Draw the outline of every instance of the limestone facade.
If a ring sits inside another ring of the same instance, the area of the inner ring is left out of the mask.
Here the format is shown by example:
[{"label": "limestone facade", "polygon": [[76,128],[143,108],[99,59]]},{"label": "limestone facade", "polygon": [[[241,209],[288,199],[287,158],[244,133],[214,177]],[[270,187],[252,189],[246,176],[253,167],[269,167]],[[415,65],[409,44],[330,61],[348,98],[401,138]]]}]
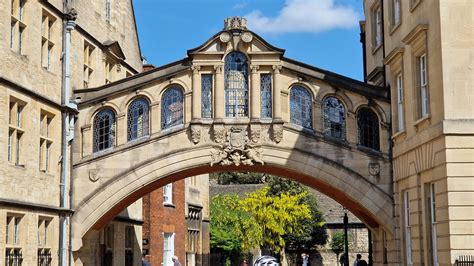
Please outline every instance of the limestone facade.
[{"label": "limestone facade", "polygon": [[[73,146],[74,206],[76,211],[73,217],[73,249],[79,252],[84,245],[84,237],[90,231],[102,227],[124,207],[150,192],[168,183],[189,177],[217,171],[257,171],[293,178],[328,195],[346,206],[373,230],[385,229],[389,240],[394,236],[395,223],[392,217],[393,208],[389,134],[390,105],[388,91],[286,58],[283,50],[272,46],[256,34],[247,29],[240,18],[231,18],[224,29],[197,48],[188,51],[188,56],[181,60],[120,81],[94,88],[75,90],[75,96],[81,99]],[[360,137],[362,112],[369,111],[375,117],[371,141],[377,142],[377,147],[367,148]],[[239,80],[247,85],[247,91],[238,95],[242,96],[238,105],[224,99],[230,88],[243,88]],[[130,107],[135,108],[137,101],[141,101],[144,112],[134,117]],[[243,68],[231,70],[225,60],[236,60]],[[130,138],[133,127],[130,120],[144,130]],[[106,121],[109,134],[98,135],[96,128],[104,127]],[[375,256],[382,256],[382,251],[375,247]],[[229,79],[236,81],[237,87],[230,87]],[[306,111],[297,109],[304,105]]]},{"label": "limestone facade", "polygon": [[[77,111],[64,96],[66,59],[65,49],[67,25],[71,31],[71,46],[68,65],[71,69],[69,90],[83,88],[85,79],[85,71],[87,66],[90,80],[89,86],[98,86],[105,83],[105,59],[111,61],[112,70],[111,81],[141,72],[141,57],[135,28],[123,25],[135,25],[132,9],[132,2],[127,0],[112,1],[111,17],[106,21],[102,4],[98,1],[68,1],[55,0],[49,1],[14,1],[0,1],[0,54],[2,61],[0,68],[0,121],[3,126],[0,129],[0,198],[0,265],[20,262],[24,265],[35,265],[41,262],[45,265],[58,265],[60,230],[61,221],[72,215],[73,210],[66,201],[65,205],[61,203],[61,174],[70,170],[63,162],[63,129],[62,116],[66,114],[72,117]],[[88,53],[91,59],[87,61],[85,54],[86,44],[89,48]],[[141,228],[135,225],[134,232],[141,236]],[[70,229],[67,225],[64,235],[68,238]],[[69,198],[69,190],[65,198]],[[69,240],[64,246],[69,246]],[[68,261],[69,254],[65,253]],[[136,258],[140,259],[139,253]]]},{"label": "limestone facade", "polygon": [[[473,33],[474,23],[473,17],[474,3],[469,0],[452,1],[448,0],[431,1],[427,0],[390,1],[366,0],[364,6],[366,20],[362,24],[362,31],[365,36],[367,81],[377,83],[376,76],[385,76],[385,82],[391,91],[392,108],[391,137],[393,144],[393,169],[396,239],[393,246],[387,245],[387,259],[376,263],[400,263],[404,265],[452,265],[461,255],[474,255],[474,215],[474,136],[473,79],[474,75],[472,55],[474,51]],[[376,44],[375,39],[380,39],[380,44]]]}]

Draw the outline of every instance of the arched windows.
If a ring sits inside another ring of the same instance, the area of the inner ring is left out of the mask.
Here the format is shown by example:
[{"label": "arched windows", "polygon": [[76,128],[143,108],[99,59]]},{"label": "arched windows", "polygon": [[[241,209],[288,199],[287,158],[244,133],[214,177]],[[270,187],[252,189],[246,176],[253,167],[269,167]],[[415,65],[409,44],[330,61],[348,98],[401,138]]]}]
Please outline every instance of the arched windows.
[{"label": "arched windows", "polygon": [[232,52],[227,55],[225,59],[224,74],[225,80],[224,84],[225,88],[225,117],[248,117],[248,65],[246,56],[240,52]]},{"label": "arched windows", "polygon": [[379,150],[379,123],[377,115],[370,109],[366,107],[362,107],[364,108],[360,108],[357,114],[358,138],[358,144],[362,146],[370,148],[374,150]]},{"label": "arched windows", "polygon": [[109,109],[104,109],[97,113],[94,119],[93,126],[93,151],[96,152],[104,150],[113,147],[115,144],[115,114],[113,110]]},{"label": "arched windows", "polygon": [[345,108],[341,101],[337,98],[331,96],[324,99],[323,104],[323,132],[325,135],[340,139],[345,141],[346,135],[346,127]]},{"label": "arched windows", "polygon": [[161,101],[162,119],[161,124],[161,128],[165,129],[182,124],[183,124],[183,95],[182,90],[179,86],[175,86],[169,88],[163,93]]},{"label": "arched windows", "polygon": [[147,101],[143,98],[138,98],[133,101],[129,106],[127,114],[127,140],[129,141],[145,136],[149,135],[149,105]]},{"label": "arched windows", "polygon": [[296,125],[303,126],[301,127],[312,129],[312,99],[311,95],[309,91],[303,87],[299,86],[294,86],[290,92],[290,122]]}]

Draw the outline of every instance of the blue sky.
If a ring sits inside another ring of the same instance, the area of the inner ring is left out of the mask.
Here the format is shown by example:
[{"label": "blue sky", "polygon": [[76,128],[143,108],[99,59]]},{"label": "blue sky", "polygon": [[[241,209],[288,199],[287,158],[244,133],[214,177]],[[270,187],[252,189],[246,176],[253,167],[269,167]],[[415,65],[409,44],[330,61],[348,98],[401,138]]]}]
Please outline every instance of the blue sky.
[{"label": "blue sky", "polygon": [[188,49],[197,47],[223,28],[223,22],[225,18],[233,16],[243,16],[248,18],[249,22],[248,28],[267,40],[270,44],[286,50],[285,56],[296,60],[360,80],[363,80],[362,61],[362,49],[359,40],[359,30],[358,21],[363,18],[363,0],[358,0],[134,0],[134,5],[141,48],[149,63],[159,66],[184,58]]}]

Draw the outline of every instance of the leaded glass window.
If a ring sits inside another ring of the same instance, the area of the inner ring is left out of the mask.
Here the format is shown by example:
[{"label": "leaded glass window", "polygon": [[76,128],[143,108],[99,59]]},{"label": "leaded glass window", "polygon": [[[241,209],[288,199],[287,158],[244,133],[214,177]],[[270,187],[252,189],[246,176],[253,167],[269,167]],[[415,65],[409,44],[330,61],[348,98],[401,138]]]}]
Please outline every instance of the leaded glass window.
[{"label": "leaded glass window", "polygon": [[226,117],[248,117],[248,68],[246,56],[240,52],[232,52],[225,57],[225,69],[224,73],[225,77],[225,111]]},{"label": "leaded glass window", "polygon": [[271,118],[272,116],[272,93],[271,95],[272,87],[272,78],[271,74],[263,74],[260,76],[260,80],[261,106],[261,118]]},{"label": "leaded glass window", "polygon": [[203,74],[201,77],[201,114],[202,118],[212,118],[212,94],[213,80],[213,76],[210,74]]},{"label": "leaded glass window", "polygon": [[138,98],[132,102],[129,106],[127,120],[127,125],[128,129],[127,140],[129,141],[145,136],[149,135],[149,105],[147,101],[143,98]]},{"label": "leaded glass window", "polygon": [[93,128],[93,151],[96,152],[104,150],[113,147],[115,144],[115,113],[110,109],[104,109],[97,114],[94,119]]},{"label": "leaded glass window", "polygon": [[162,118],[161,125],[162,129],[164,129],[183,124],[183,96],[182,91],[180,87],[171,87],[163,93],[161,102],[162,104]]},{"label": "leaded glass window", "polygon": [[325,135],[345,140],[345,131],[346,133],[345,124],[345,108],[342,102],[338,98],[334,97],[327,97],[323,103],[323,131]]},{"label": "leaded glass window", "polygon": [[311,95],[309,91],[303,87],[299,86],[294,86],[290,92],[290,122],[297,125],[301,126],[305,128],[312,129],[312,99]]},{"label": "leaded glass window", "polygon": [[379,123],[377,115],[371,109],[364,107],[359,110],[357,115],[358,133],[358,139],[359,145],[367,147],[375,150],[379,150]]}]

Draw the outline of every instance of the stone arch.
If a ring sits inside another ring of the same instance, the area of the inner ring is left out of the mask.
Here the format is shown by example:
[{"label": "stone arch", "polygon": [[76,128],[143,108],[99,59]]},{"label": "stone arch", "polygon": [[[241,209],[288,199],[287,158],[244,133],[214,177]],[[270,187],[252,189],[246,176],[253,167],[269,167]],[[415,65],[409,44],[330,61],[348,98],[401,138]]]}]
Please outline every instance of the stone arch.
[{"label": "stone arch", "polygon": [[[383,224],[386,230],[393,234],[395,226],[392,216],[393,206],[393,200],[390,195],[364,176],[338,162],[329,159],[324,156],[324,151],[309,151],[305,149],[268,144],[262,146],[262,153],[265,159],[265,165],[241,166],[210,166],[210,155],[215,149],[212,143],[194,146],[188,143],[186,147],[175,148],[172,144],[164,151],[123,170],[115,172],[110,178],[91,191],[76,204],[76,212],[72,218],[73,234],[73,250],[78,250],[82,245],[82,238],[89,230],[100,228],[124,208],[144,195],[168,183],[194,175],[222,171],[246,171],[263,172],[288,177],[319,190],[344,205],[371,228],[376,228]],[[187,132],[183,131],[167,137],[170,143],[178,141],[178,137],[183,137]],[[114,160],[109,155],[108,160]]]},{"label": "stone arch", "polygon": [[334,90],[326,90],[321,92],[318,96],[318,101],[322,106],[324,99],[330,96],[332,96],[336,97],[343,102],[344,105],[346,109],[346,112],[350,112],[353,113],[354,111],[354,106],[352,101],[348,95],[346,94],[341,90],[336,89]]},{"label": "stone arch", "polygon": [[90,109],[87,115],[87,117],[90,119],[83,121],[92,125],[93,123],[94,118],[97,113],[106,108],[109,108],[113,110],[116,116],[117,117],[123,113],[122,109],[119,108],[115,103],[111,102],[104,102],[103,104],[95,106],[95,107]]},{"label": "stone arch", "polygon": [[287,91],[289,95],[290,90],[295,86],[301,86],[305,88],[310,92],[312,96],[312,98],[313,106],[315,102],[316,104],[318,94],[320,89],[320,87],[316,85],[314,85],[308,82],[297,80],[296,79],[291,81],[290,81],[284,89],[287,90]]},{"label": "stone arch", "polygon": [[127,111],[130,104],[132,102],[136,99],[141,98],[141,97],[146,99],[147,102],[151,105],[155,100],[153,96],[148,92],[146,91],[142,91],[138,90],[135,94],[130,94],[128,95],[121,101],[120,106],[120,110],[124,110],[125,113]]},{"label": "stone arch", "polygon": [[365,102],[358,103],[355,107],[355,112],[354,112],[357,116],[357,114],[360,109],[365,107],[370,109],[375,112],[379,119],[379,122],[382,123],[387,123],[387,119],[386,114],[382,108],[376,103],[374,102],[369,104],[369,101],[365,101]]}]

